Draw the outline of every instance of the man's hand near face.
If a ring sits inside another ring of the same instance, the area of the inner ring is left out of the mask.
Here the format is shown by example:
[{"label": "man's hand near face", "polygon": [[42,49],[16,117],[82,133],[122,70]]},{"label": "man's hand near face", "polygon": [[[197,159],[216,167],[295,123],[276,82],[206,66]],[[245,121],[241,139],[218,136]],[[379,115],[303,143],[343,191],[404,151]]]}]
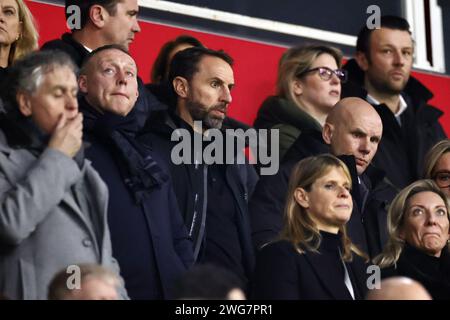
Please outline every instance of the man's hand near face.
[{"label": "man's hand near face", "polygon": [[72,158],[74,157],[81,147],[82,143],[83,125],[83,117],[81,113],[78,113],[76,117],[70,120],[66,116],[63,112],[54,130],[48,145],[49,147],[60,151],[68,156]]}]

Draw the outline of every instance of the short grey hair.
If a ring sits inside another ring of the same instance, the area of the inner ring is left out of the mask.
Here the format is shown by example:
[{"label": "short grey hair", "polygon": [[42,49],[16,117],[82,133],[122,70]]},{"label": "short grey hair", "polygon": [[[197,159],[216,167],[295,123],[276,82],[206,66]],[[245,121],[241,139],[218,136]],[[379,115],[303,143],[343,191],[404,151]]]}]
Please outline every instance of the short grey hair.
[{"label": "short grey hair", "polygon": [[42,83],[44,77],[47,73],[51,72],[56,68],[67,67],[73,71],[76,76],[78,73],[78,68],[69,55],[59,50],[48,50],[42,51],[33,52],[16,61],[12,66],[9,73],[9,77],[5,88],[4,95],[5,99],[13,105],[17,104],[15,100],[18,92],[24,92],[33,95]]}]

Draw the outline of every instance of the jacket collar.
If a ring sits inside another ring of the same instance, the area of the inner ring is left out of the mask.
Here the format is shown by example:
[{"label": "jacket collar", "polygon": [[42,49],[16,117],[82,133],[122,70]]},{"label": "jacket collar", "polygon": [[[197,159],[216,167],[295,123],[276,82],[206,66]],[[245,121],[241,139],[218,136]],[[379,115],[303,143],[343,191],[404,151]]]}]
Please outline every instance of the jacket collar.
[{"label": "jacket collar", "polygon": [[290,163],[291,165],[306,157],[326,153],[330,153],[330,147],[325,142],[322,137],[322,132],[314,129],[309,130],[304,130],[288,150],[282,160],[282,163]]},{"label": "jacket collar", "polygon": [[362,179],[369,182],[372,189],[376,188],[381,182],[385,180],[386,174],[383,169],[376,168],[373,164],[369,164],[365,171],[361,176]]},{"label": "jacket collar", "polygon": [[[332,285],[336,282],[336,274],[330,271],[328,265],[324,265],[320,253],[308,252],[305,253],[305,257],[308,262],[322,285],[329,293],[334,299],[340,299],[341,297],[340,293],[337,287]],[[342,281],[344,281],[344,275],[342,275]]]},{"label": "jacket collar", "polygon": [[[364,74],[363,70],[359,67],[355,59],[351,59],[346,63],[344,67],[348,72],[348,82],[343,87],[343,96],[349,96],[349,91],[350,91],[357,96],[365,99],[367,95],[367,92],[364,88]],[[405,87],[403,92],[411,98],[413,103],[426,102],[433,98],[433,93],[418,80],[411,75]]]},{"label": "jacket collar", "polygon": [[[336,244],[336,239],[331,239],[330,243],[321,243],[319,250],[319,253],[306,250],[304,254],[305,258],[308,262],[322,285],[329,293],[334,299],[342,299],[342,294],[339,289],[339,288],[333,285],[336,283],[336,277],[341,276],[343,283],[344,281],[344,274],[340,275],[335,275],[337,274],[329,271],[329,266],[324,264],[321,252],[323,250],[328,251],[332,251],[331,245],[336,245],[335,251],[339,255],[338,251],[341,247]],[[327,241],[324,236],[321,242]],[[354,287],[355,285],[352,280],[352,286]],[[351,298],[350,293],[348,293],[348,297]],[[349,264],[346,264],[347,269],[348,268]]]},{"label": "jacket collar", "polygon": [[[310,264],[323,286],[331,295],[335,299],[342,299],[342,295],[337,287],[330,285],[336,281],[336,274],[329,271],[329,265],[324,265],[320,254],[308,251],[305,254],[306,259]],[[365,265],[360,258],[354,253],[352,262],[344,262],[354,291],[354,298],[358,299],[362,298],[364,291],[360,284],[365,284],[366,280],[364,272],[365,268]],[[328,244],[321,243],[320,248],[327,246],[329,251],[330,247],[330,240]],[[324,241],[325,237],[330,236],[321,232],[323,237],[322,241]],[[337,239],[332,239],[331,244],[334,246]],[[342,250],[342,245],[340,241],[339,246],[340,250]],[[340,234],[336,236],[341,242]],[[344,275],[342,275],[342,281],[344,281]]]},{"label": "jacket collar", "polygon": [[170,139],[173,131],[179,128],[188,130],[191,134],[194,132],[192,127],[182,119],[175,113],[173,108],[168,108],[170,109],[153,112],[152,115],[145,124],[142,134],[149,133],[154,133]]},{"label": "jacket collar", "polygon": [[258,113],[257,119],[255,121],[255,127],[271,127],[280,123],[285,123],[296,127],[302,130],[311,129],[316,130],[321,132],[322,128],[320,124],[311,116],[296,105],[286,99],[275,96],[271,96],[264,101]]},{"label": "jacket collar", "polygon": [[77,65],[81,67],[85,58],[89,55],[89,51],[80,43],[76,41],[73,37],[73,34],[67,32],[62,35],[61,38],[62,41],[67,44],[75,50],[72,50],[71,56],[75,61]]},{"label": "jacket collar", "polygon": [[404,265],[408,264],[412,265],[422,272],[428,275],[432,275],[442,269],[448,272],[449,264],[450,263],[448,249],[447,245],[443,249],[440,257],[431,256],[420,250],[406,243],[399,259],[399,262],[404,262]]},{"label": "jacket collar", "polygon": [[[200,133],[195,132],[191,125],[181,118],[176,112],[174,107],[170,107],[166,110],[162,110],[152,113],[152,115],[146,123],[143,132],[144,134],[150,132],[158,134],[170,138],[173,132],[177,129],[184,129],[189,131],[192,137]],[[225,128],[220,129],[222,134],[226,134]],[[246,146],[248,145],[248,141],[243,141]]]}]

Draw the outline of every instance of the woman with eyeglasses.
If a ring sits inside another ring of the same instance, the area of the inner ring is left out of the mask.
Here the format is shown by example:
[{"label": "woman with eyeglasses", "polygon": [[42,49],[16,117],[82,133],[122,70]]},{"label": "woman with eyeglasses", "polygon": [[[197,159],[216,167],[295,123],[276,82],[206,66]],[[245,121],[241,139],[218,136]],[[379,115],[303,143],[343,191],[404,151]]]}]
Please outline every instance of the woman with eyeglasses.
[{"label": "woman with eyeglasses", "polygon": [[427,155],[425,159],[425,163],[424,168],[425,168],[424,177],[427,179],[433,179],[440,188],[450,197],[450,140],[446,139],[439,142],[434,146],[430,150]]},{"label": "woman with eyeglasses", "polygon": [[333,106],[340,100],[341,90],[341,82],[346,81],[346,71],[341,69],[342,52],[337,48],[321,45],[295,46],[287,50],[280,59],[278,68],[277,95],[269,97],[263,102],[253,126],[258,129],[280,129],[280,160],[293,143],[304,130],[315,130],[320,132],[327,116]]},{"label": "woman with eyeglasses", "polygon": [[420,180],[413,183],[401,191],[391,203],[388,215],[388,229],[389,239],[381,255],[375,258],[374,262],[382,268],[382,277],[399,276],[405,276],[420,282],[427,290],[434,299],[450,299],[450,247],[449,243],[450,205],[448,196],[431,180]]},{"label": "woman with eyeglasses", "polygon": [[252,298],[259,299],[309,300],[330,299],[344,300],[361,299],[365,296],[367,277],[363,253],[353,244],[347,234],[346,225],[351,216],[353,204],[350,192],[352,181],[348,168],[341,160],[329,154],[324,154],[306,158],[297,163],[292,173],[286,202],[284,227],[279,240],[263,246],[257,256],[255,273],[252,289]]}]

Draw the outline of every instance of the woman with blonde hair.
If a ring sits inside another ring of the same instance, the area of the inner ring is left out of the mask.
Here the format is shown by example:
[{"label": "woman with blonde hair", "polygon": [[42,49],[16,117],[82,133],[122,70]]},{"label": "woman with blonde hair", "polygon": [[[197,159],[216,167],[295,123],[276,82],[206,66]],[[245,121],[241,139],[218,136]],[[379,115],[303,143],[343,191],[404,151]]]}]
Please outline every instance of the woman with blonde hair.
[{"label": "woman with blonde hair", "polygon": [[303,130],[314,130],[320,133],[330,110],[340,100],[341,90],[341,82],[346,81],[346,71],[341,68],[342,53],[338,48],[322,45],[306,45],[289,48],[281,57],[278,68],[277,91],[276,96],[270,96],[263,102],[253,126],[258,129],[279,129],[280,137],[279,150],[281,159]]},{"label": "woman with blonde hair", "polygon": [[396,276],[405,276],[418,281],[428,290],[434,299],[450,299],[450,252],[449,239],[450,205],[449,200],[443,191],[431,180],[419,180],[402,190],[395,198],[390,207],[388,215],[388,227],[389,239],[381,255],[375,258],[375,263],[381,267],[383,277]]},{"label": "woman with blonde hair", "polygon": [[38,48],[38,34],[33,16],[26,5],[23,0],[0,0],[0,68],[6,68],[16,61],[18,59]]},{"label": "woman with blonde hair", "polygon": [[433,179],[440,188],[450,197],[450,139],[446,139],[439,142],[431,148],[427,154],[425,159],[424,172],[424,178],[429,179]]},{"label": "woman with blonde hair", "polygon": [[352,182],[349,170],[341,160],[329,154],[305,158],[296,165],[291,176],[285,211],[285,224],[279,240],[268,244],[261,249],[258,255],[253,286],[253,299],[360,299],[364,297],[366,280],[364,260],[365,256],[349,239],[345,226],[351,215],[353,206],[350,190]]}]

